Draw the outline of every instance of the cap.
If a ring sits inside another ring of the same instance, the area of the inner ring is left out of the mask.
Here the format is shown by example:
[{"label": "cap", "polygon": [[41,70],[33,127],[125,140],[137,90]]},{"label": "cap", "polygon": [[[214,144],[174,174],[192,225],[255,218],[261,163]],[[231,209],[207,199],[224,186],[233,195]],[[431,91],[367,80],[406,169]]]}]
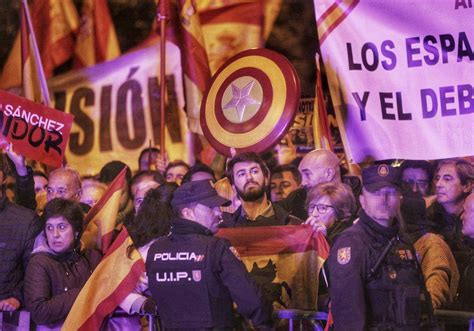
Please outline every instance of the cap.
[{"label": "cap", "polygon": [[211,184],[211,180],[202,180],[198,181],[193,181],[183,184],[175,190],[171,204],[174,207],[187,204],[196,202],[212,208],[212,207],[225,206],[229,205],[231,201],[220,196]]},{"label": "cap", "polygon": [[381,165],[376,165],[363,169],[362,174],[362,178],[363,186],[367,191],[372,192],[376,191],[384,187],[390,186],[395,188],[400,189],[400,172],[398,168],[395,168],[386,164],[379,164]]}]

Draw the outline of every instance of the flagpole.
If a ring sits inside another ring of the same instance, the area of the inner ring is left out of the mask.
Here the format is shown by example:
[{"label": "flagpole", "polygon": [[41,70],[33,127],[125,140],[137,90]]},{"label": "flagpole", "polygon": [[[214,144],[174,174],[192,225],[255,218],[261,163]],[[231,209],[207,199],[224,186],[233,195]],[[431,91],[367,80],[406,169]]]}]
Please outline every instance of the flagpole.
[{"label": "flagpole", "polygon": [[23,13],[27,23],[29,31],[29,35],[31,39],[31,43],[33,48],[33,55],[35,59],[36,64],[36,68],[38,71],[39,82],[41,91],[42,98],[45,100],[42,100],[46,106],[50,106],[49,91],[46,82],[45,76],[41,59],[39,51],[36,40],[28,5],[27,0],[20,0],[23,8]]},{"label": "flagpole", "polygon": [[160,149],[161,157],[164,158],[166,153],[165,140],[165,119],[166,105],[165,101],[166,93],[166,21],[168,18],[169,7],[167,1],[169,0],[161,0],[159,4],[159,10],[157,14],[157,20],[160,24],[160,120]]}]

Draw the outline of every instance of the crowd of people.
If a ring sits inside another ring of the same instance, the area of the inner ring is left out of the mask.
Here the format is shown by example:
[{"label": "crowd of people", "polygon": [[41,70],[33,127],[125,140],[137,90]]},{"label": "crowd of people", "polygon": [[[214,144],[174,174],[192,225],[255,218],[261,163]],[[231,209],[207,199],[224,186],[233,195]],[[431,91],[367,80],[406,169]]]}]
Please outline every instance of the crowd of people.
[{"label": "crowd of people", "polygon": [[106,191],[108,186],[124,167],[128,168],[116,222],[116,233],[125,226],[134,242],[129,251],[137,249],[146,265],[146,270],[133,290],[117,308],[131,315],[130,319],[116,320],[128,329],[140,329],[140,314],[158,314],[163,327],[171,329],[233,329],[242,322],[241,316],[257,328],[273,328],[272,306],[245,268],[237,252],[227,240],[214,235],[222,228],[302,225],[325,237],[330,247],[329,255],[320,272],[317,310],[331,311],[335,330],[435,328],[437,324],[433,309],[448,309],[474,312],[474,166],[470,157],[431,161],[421,160],[379,161],[360,167],[353,165],[347,169],[336,154],[327,150],[314,150],[285,164],[278,164],[276,160],[251,152],[237,154],[228,160],[223,176],[219,179],[211,168],[200,163],[191,166],[181,161],[167,162],[156,148],[146,148],[140,155],[135,174],[121,161],[110,161],[92,177],[82,177],[71,167],[58,168],[47,174],[27,166],[25,159],[10,147],[2,157],[0,212],[0,311],[28,310],[38,330],[60,329],[76,298],[102,257],[101,253],[82,244],[81,237],[86,226],[84,216]]}]

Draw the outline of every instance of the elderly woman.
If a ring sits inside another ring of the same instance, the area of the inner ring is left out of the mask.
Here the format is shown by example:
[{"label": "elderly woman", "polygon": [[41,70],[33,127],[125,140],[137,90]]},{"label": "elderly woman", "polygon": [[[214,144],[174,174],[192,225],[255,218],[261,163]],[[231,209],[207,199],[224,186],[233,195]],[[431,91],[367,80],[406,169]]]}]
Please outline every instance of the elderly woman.
[{"label": "elderly woman", "polygon": [[328,182],[319,184],[310,189],[307,196],[306,205],[309,216],[305,223],[311,225],[315,231],[324,233],[330,245],[331,245],[335,236],[347,228],[351,226],[357,210],[355,199],[350,187],[345,184],[339,183]]},{"label": "elderly woman", "polygon": [[[337,235],[352,225],[357,209],[355,199],[351,189],[348,185],[340,183],[326,182],[317,185],[310,189],[307,195],[306,206],[309,216],[304,224],[310,224],[316,232],[320,232],[324,234],[330,246]],[[318,295],[318,311],[327,311],[329,302],[328,285],[324,264],[320,271]]]},{"label": "elderly woman", "polygon": [[56,198],[46,204],[42,217],[44,224],[43,235],[37,238],[26,272],[24,283],[24,292],[26,308],[30,311],[32,320],[38,325],[37,330],[59,330],[67,316],[78,294],[101,259],[101,255],[97,250],[80,250],[80,240],[83,229],[83,213],[79,204],[71,200]]}]

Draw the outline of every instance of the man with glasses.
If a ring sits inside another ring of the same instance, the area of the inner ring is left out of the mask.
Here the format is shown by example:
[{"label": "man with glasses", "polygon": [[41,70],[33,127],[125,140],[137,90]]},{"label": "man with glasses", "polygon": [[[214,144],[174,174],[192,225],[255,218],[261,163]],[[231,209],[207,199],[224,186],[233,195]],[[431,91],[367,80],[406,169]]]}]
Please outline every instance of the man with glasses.
[{"label": "man with glasses", "polygon": [[331,249],[328,263],[331,299],[335,330],[396,329],[417,329],[422,327],[423,319],[422,312],[432,313],[429,296],[424,287],[423,277],[417,263],[415,250],[399,237],[399,223],[398,218],[401,201],[400,177],[398,169],[385,164],[380,164],[364,169],[362,175],[363,187],[361,196],[359,197],[362,209],[357,223],[340,234]]},{"label": "man with glasses", "polygon": [[47,200],[50,201],[55,198],[60,198],[73,200],[79,202],[81,197],[82,191],[81,186],[81,182],[79,174],[74,169],[67,167],[63,168],[59,168],[50,173],[49,178],[47,190]]},{"label": "man with glasses", "polygon": [[402,179],[402,187],[405,191],[409,192],[410,191],[416,194],[419,194],[424,197],[429,196],[431,192],[431,183],[433,179],[433,175],[434,169],[431,163],[427,161],[423,160],[405,160],[400,167]]}]

